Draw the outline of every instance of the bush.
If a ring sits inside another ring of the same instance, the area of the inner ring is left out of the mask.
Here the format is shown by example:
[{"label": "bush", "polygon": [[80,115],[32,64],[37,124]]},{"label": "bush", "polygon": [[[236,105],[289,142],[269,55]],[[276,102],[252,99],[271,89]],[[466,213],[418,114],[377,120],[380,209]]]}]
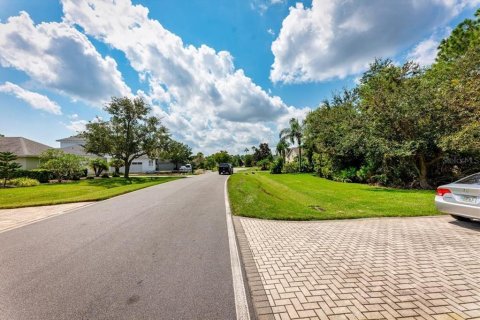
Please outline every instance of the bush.
[{"label": "bush", "polygon": [[109,174],[108,173],[104,173],[100,176],[103,178],[110,178]]},{"label": "bush", "polygon": [[356,175],[357,171],[355,167],[351,167],[344,169],[339,172],[334,173],[333,178],[333,180],[343,182],[354,182],[356,178]]},{"label": "bush", "polygon": [[17,178],[9,180],[7,183],[9,185],[17,187],[29,187],[36,186],[40,185],[40,182],[38,180],[25,177],[20,177],[22,178]]},{"label": "bush", "polygon": [[279,157],[273,163],[271,167],[270,173],[273,174],[278,174],[282,173],[282,171],[284,163],[283,158]]},{"label": "bush", "polygon": [[247,154],[246,156],[245,154],[244,161],[245,167],[252,167],[253,165],[253,156],[249,154]]},{"label": "bush", "polygon": [[299,166],[298,162],[294,162],[296,161],[292,162],[287,162],[284,166],[284,172],[287,173],[295,173],[299,172]]},{"label": "bush", "polygon": [[120,174],[116,172],[115,171],[112,175],[112,177],[120,177]]},{"label": "bush", "polygon": [[54,178],[54,176],[52,172],[47,170],[41,169],[36,169],[32,170],[18,170],[13,173],[12,178],[27,178],[34,179],[40,182],[41,183],[48,183],[49,181],[50,180]]},{"label": "bush", "polygon": [[206,173],[205,172],[205,170],[203,169],[197,169],[194,171],[194,175],[198,175]]},{"label": "bush", "polygon": [[261,167],[261,170],[264,171],[268,170],[271,164],[271,163],[269,159],[264,159],[259,161],[258,160],[257,165]]},{"label": "bush", "polygon": [[94,180],[94,177],[92,176],[87,176],[86,179],[89,180]]}]

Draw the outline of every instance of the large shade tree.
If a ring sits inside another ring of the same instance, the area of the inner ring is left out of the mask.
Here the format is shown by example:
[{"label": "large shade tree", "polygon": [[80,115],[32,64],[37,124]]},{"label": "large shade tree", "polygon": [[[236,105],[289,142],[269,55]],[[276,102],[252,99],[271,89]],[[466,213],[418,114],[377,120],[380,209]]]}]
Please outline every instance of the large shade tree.
[{"label": "large shade tree", "polygon": [[86,129],[82,134],[86,139],[85,148],[86,152],[101,156],[109,155],[114,158],[123,160],[125,166],[124,177],[128,179],[131,164],[134,160],[146,155],[153,158],[163,150],[169,140],[167,129],[163,126],[158,118],[150,115],[151,108],[143,99],[139,97],[132,99],[125,97],[113,97],[110,102],[106,106],[104,110],[110,114],[110,119],[106,121],[99,119],[92,121],[87,124]]}]

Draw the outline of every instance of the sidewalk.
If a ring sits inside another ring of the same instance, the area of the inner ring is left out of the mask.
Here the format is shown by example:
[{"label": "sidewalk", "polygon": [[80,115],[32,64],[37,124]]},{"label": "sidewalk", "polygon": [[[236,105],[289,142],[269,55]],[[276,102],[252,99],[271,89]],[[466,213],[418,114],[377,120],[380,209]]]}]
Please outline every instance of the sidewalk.
[{"label": "sidewalk", "polygon": [[9,230],[17,228],[38,221],[62,214],[75,209],[86,206],[93,202],[81,202],[79,203],[73,203],[56,205],[32,207],[9,209],[0,209],[0,233]]}]

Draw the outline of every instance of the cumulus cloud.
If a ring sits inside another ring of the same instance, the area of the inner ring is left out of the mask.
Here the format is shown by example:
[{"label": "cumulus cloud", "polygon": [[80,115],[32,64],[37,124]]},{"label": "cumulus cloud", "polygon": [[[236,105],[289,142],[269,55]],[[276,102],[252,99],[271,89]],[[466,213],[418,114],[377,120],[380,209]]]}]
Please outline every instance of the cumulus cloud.
[{"label": "cumulus cloud", "polygon": [[[375,57],[391,57],[419,42],[428,34],[434,32],[435,28],[448,22],[468,6],[472,7],[479,4],[480,0],[413,0],[397,1],[375,0],[366,1],[330,0],[313,0],[311,8],[299,3],[290,8],[289,15],[285,18],[278,36],[271,46],[274,57],[270,75],[271,80],[275,82],[293,83],[321,81],[336,78],[341,78],[362,72]],[[418,48],[418,53],[428,60],[428,54],[432,53],[432,42],[427,42]]]},{"label": "cumulus cloud", "polygon": [[110,57],[102,57],[84,34],[67,24],[54,22],[35,24],[26,12],[22,12],[17,16],[11,17],[4,23],[0,23],[0,65],[4,67],[11,67],[24,72],[33,80],[44,87],[64,93],[75,99],[81,99],[93,104],[100,104],[108,99],[113,95],[130,95],[130,89],[123,81],[115,60]]},{"label": "cumulus cloud", "polygon": [[0,85],[0,92],[8,94],[13,95],[19,99],[24,101],[29,104],[32,108],[44,111],[50,113],[58,115],[62,114],[60,106],[55,102],[51,100],[46,96],[38,93],[27,90],[17,85],[7,81],[2,85]]},{"label": "cumulus cloud", "polygon": [[407,54],[407,59],[417,62],[420,66],[428,66],[434,62],[437,55],[439,41],[432,38],[428,38],[417,45]]},{"label": "cumulus cloud", "polygon": [[231,150],[243,150],[245,143],[256,143],[260,140],[273,138],[278,119],[291,113],[291,109],[278,97],[271,96],[244,74],[243,70],[235,68],[231,54],[226,51],[217,51],[205,45],[198,47],[184,44],[181,38],[164,28],[159,22],[148,17],[148,9],[141,5],[133,5],[130,0],[106,1],[84,1],[63,0],[64,22],[74,25],[79,25],[86,33],[115,48],[124,52],[132,67],[142,76],[149,85],[148,92],[140,91],[136,94],[143,96],[152,104],[157,115],[161,116],[176,138],[208,152],[223,148]]},{"label": "cumulus cloud", "polygon": [[65,124],[65,127],[68,129],[77,133],[84,131],[86,126],[88,123],[88,121],[79,119],[80,120],[72,120],[67,124]]}]

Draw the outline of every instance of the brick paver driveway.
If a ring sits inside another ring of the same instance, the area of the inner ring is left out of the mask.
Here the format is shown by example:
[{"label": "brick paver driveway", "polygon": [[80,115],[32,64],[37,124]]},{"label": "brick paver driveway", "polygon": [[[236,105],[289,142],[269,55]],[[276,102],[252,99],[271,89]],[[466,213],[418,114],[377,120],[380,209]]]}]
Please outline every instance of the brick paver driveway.
[{"label": "brick paver driveway", "polygon": [[292,222],[266,221],[244,218],[235,219],[254,302],[260,319],[397,319],[401,318],[422,319],[465,319],[480,318],[480,223],[460,223],[447,216],[439,217],[365,219],[359,220],[315,222]]}]

